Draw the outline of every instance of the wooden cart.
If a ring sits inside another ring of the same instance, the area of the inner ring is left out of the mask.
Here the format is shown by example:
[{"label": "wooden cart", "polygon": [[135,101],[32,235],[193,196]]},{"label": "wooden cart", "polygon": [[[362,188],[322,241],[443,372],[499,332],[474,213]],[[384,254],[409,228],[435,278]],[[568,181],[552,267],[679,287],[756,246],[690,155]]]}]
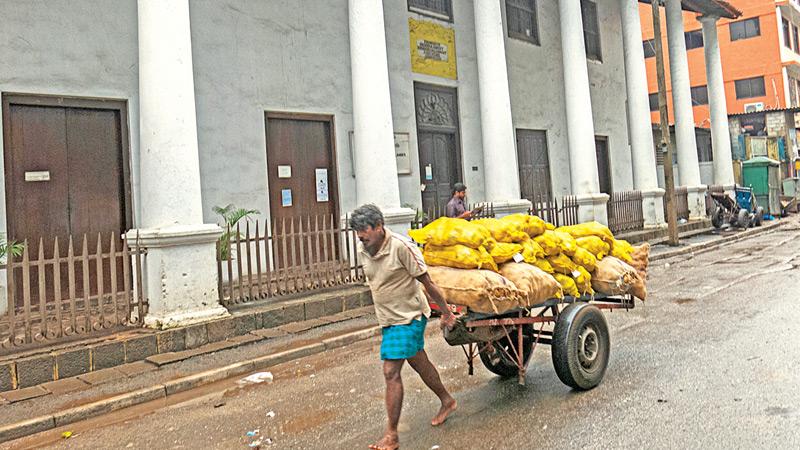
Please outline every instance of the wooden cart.
[{"label": "wooden cart", "polygon": [[467,358],[470,376],[474,371],[474,361],[477,356],[488,370],[503,377],[517,376],[520,384],[525,385],[525,373],[536,345],[551,345],[552,361],[559,379],[565,384],[577,390],[590,390],[602,381],[609,359],[610,342],[608,325],[600,310],[631,309],[635,306],[632,296],[608,296],[598,295],[593,297],[552,299],[530,308],[513,310],[500,314],[484,314],[468,312],[459,317],[453,329],[445,331],[445,338],[450,345],[462,347]]}]

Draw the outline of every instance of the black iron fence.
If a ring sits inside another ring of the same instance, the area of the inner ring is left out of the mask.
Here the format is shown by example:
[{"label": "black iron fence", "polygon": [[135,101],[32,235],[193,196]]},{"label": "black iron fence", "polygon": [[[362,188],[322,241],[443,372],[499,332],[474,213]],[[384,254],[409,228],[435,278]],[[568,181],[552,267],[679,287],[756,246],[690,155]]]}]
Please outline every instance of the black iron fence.
[{"label": "black iron fence", "polygon": [[622,192],[614,192],[610,197],[607,206],[608,221],[610,230],[614,233],[639,230],[644,229],[644,220],[642,200],[642,195],[640,191],[624,191]]}]

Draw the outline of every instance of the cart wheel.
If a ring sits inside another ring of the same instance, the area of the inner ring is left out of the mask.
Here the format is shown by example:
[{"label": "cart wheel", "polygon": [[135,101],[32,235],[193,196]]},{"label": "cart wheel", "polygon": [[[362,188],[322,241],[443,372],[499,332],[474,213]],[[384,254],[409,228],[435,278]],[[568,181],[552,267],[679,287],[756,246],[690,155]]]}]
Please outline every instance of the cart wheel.
[{"label": "cart wheel", "polygon": [[756,222],[755,225],[757,226],[761,226],[763,222],[764,211],[764,207],[758,207],[756,211],[756,219],[755,217]]},{"label": "cart wheel", "polygon": [[[519,369],[516,362],[510,359],[505,353],[506,352],[513,357],[515,356],[512,346],[506,337],[493,342],[493,349],[488,349],[480,352],[480,358],[485,367],[491,372],[502,377],[514,377],[519,375]],[[523,333],[523,363],[526,365],[532,354],[532,341],[529,332]],[[516,330],[508,333],[515,342],[513,348],[516,348]]]},{"label": "cart wheel", "polygon": [[740,228],[747,229],[750,223],[750,213],[744,209],[740,209],[737,215],[737,221],[736,219],[737,224]]},{"label": "cart wheel", "polygon": [[724,220],[724,211],[722,207],[717,207],[714,212],[711,219],[712,221],[712,225],[717,229],[721,228],[723,224]]},{"label": "cart wheel", "polygon": [[577,390],[589,390],[599,385],[602,380],[609,360],[610,348],[609,330],[604,316],[597,307],[584,303],[575,303],[566,307],[559,315],[554,331],[551,354],[555,370],[560,380],[565,384]]}]

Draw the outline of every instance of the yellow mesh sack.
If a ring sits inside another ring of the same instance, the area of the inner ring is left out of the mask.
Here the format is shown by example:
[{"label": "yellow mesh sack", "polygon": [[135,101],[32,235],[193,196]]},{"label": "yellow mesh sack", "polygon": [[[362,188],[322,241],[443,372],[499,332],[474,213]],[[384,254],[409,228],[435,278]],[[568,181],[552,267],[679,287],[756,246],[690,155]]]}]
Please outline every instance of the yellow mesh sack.
[{"label": "yellow mesh sack", "polygon": [[594,291],[591,284],[591,274],[584,268],[579,265],[576,269],[577,276],[573,275],[577,289],[583,295],[594,295]]},{"label": "yellow mesh sack", "polygon": [[522,255],[525,262],[530,263],[534,263],[538,259],[546,257],[544,251],[540,245],[533,240],[529,239],[521,243],[522,249]]},{"label": "yellow mesh sack", "polygon": [[499,269],[489,253],[482,247],[475,249],[462,245],[456,245],[440,247],[435,245],[427,244],[423,250],[423,256],[426,263],[430,266],[443,266],[464,269],[486,269],[496,271]]},{"label": "yellow mesh sack", "polygon": [[576,241],[577,245],[585,249],[594,255],[599,260],[601,260],[610,253],[610,245],[597,236],[588,236],[577,238]]},{"label": "yellow mesh sack", "polygon": [[509,215],[502,218],[499,220],[506,222],[511,223],[519,230],[523,231],[531,237],[537,236],[541,234],[545,231],[545,222],[540,218],[536,216],[530,216],[532,215],[518,213]]},{"label": "yellow mesh sack", "polygon": [[517,227],[513,222],[492,218],[486,218],[473,221],[471,223],[485,227],[494,239],[499,242],[514,243],[523,241],[529,239],[529,235]]},{"label": "yellow mesh sack", "polygon": [[593,221],[594,222],[589,222],[575,225],[558,227],[558,230],[566,232],[570,234],[575,238],[590,236],[597,236],[610,245],[614,239],[613,235],[608,227],[597,222]]},{"label": "yellow mesh sack", "polygon": [[628,241],[619,239],[614,239],[611,245],[612,249],[617,248],[622,251],[626,253],[631,254],[634,250],[634,248]]},{"label": "yellow mesh sack", "polygon": [[490,243],[492,237],[489,231],[484,227],[469,221],[461,219],[443,217],[436,220],[419,230],[409,230],[408,234],[412,239],[421,244],[430,244],[435,246],[442,247],[457,245],[461,245],[475,249]]},{"label": "yellow mesh sack", "polygon": [[545,230],[548,230],[552,231],[556,229],[555,225],[551,223],[547,222],[545,222]]},{"label": "yellow mesh sack", "polygon": [[561,253],[554,256],[549,256],[547,259],[554,268],[556,272],[570,275],[574,271],[576,270],[577,266],[567,255]]},{"label": "yellow mesh sack", "polygon": [[547,259],[539,258],[538,258],[533,262],[531,264],[544,271],[550,274],[551,274],[555,273],[555,269],[553,267],[549,262]]},{"label": "yellow mesh sack", "polygon": [[558,230],[552,231],[560,240],[559,249],[560,247],[561,252],[566,254],[571,257],[575,252],[578,247],[575,239],[568,233],[563,232]]},{"label": "yellow mesh sack", "polygon": [[582,247],[578,247],[575,253],[572,257],[573,262],[577,265],[584,268],[589,272],[594,272],[597,262],[597,258],[590,252]]},{"label": "yellow mesh sack", "polygon": [[513,243],[496,242],[490,252],[490,254],[495,263],[499,264],[510,261],[514,256],[515,254],[522,253],[523,249],[522,245]]},{"label": "yellow mesh sack", "polygon": [[558,273],[553,275],[557,282],[558,281],[561,286],[563,293],[559,298],[563,298],[563,294],[564,295],[575,297],[580,297],[580,294],[576,285],[575,280],[569,276]]},{"label": "yellow mesh sack", "polygon": [[540,245],[544,251],[546,255],[551,256],[557,255],[561,252],[560,245],[560,240],[556,234],[552,231],[547,230],[541,235],[534,238],[534,241]]},{"label": "yellow mesh sack", "polygon": [[625,248],[624,246],[620,245],[613,245],[611,250],[610,255],[623,261],[628,264],[632,264],[633,260],[629,252]]}]

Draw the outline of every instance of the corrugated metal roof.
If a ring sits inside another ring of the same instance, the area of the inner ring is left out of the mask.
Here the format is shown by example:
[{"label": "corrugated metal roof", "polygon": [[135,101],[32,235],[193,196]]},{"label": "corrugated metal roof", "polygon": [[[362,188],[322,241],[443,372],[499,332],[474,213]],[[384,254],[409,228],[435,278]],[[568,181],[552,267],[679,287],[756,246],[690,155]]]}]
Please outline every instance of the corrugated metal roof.
[{"label": "corrugated metal roof", "polygon": [[[720,0],[681,0],[683,9],[689,11],[711,16],[717,16],[721,18],[734,19],[742,15],[742,12],[726,1]],[[640,2],[650,4],[652,0],[639,0]],[[658,1],[663,5],[663,0]]]},{"label": "corrugated metal roof", "polygon": [[800,107],[791,107],[787,108],[765,109],[758,111],[752,112],[730,113],[727,115],[730,117],[734,117],[764,113],[785,112],[800,112]]}]

